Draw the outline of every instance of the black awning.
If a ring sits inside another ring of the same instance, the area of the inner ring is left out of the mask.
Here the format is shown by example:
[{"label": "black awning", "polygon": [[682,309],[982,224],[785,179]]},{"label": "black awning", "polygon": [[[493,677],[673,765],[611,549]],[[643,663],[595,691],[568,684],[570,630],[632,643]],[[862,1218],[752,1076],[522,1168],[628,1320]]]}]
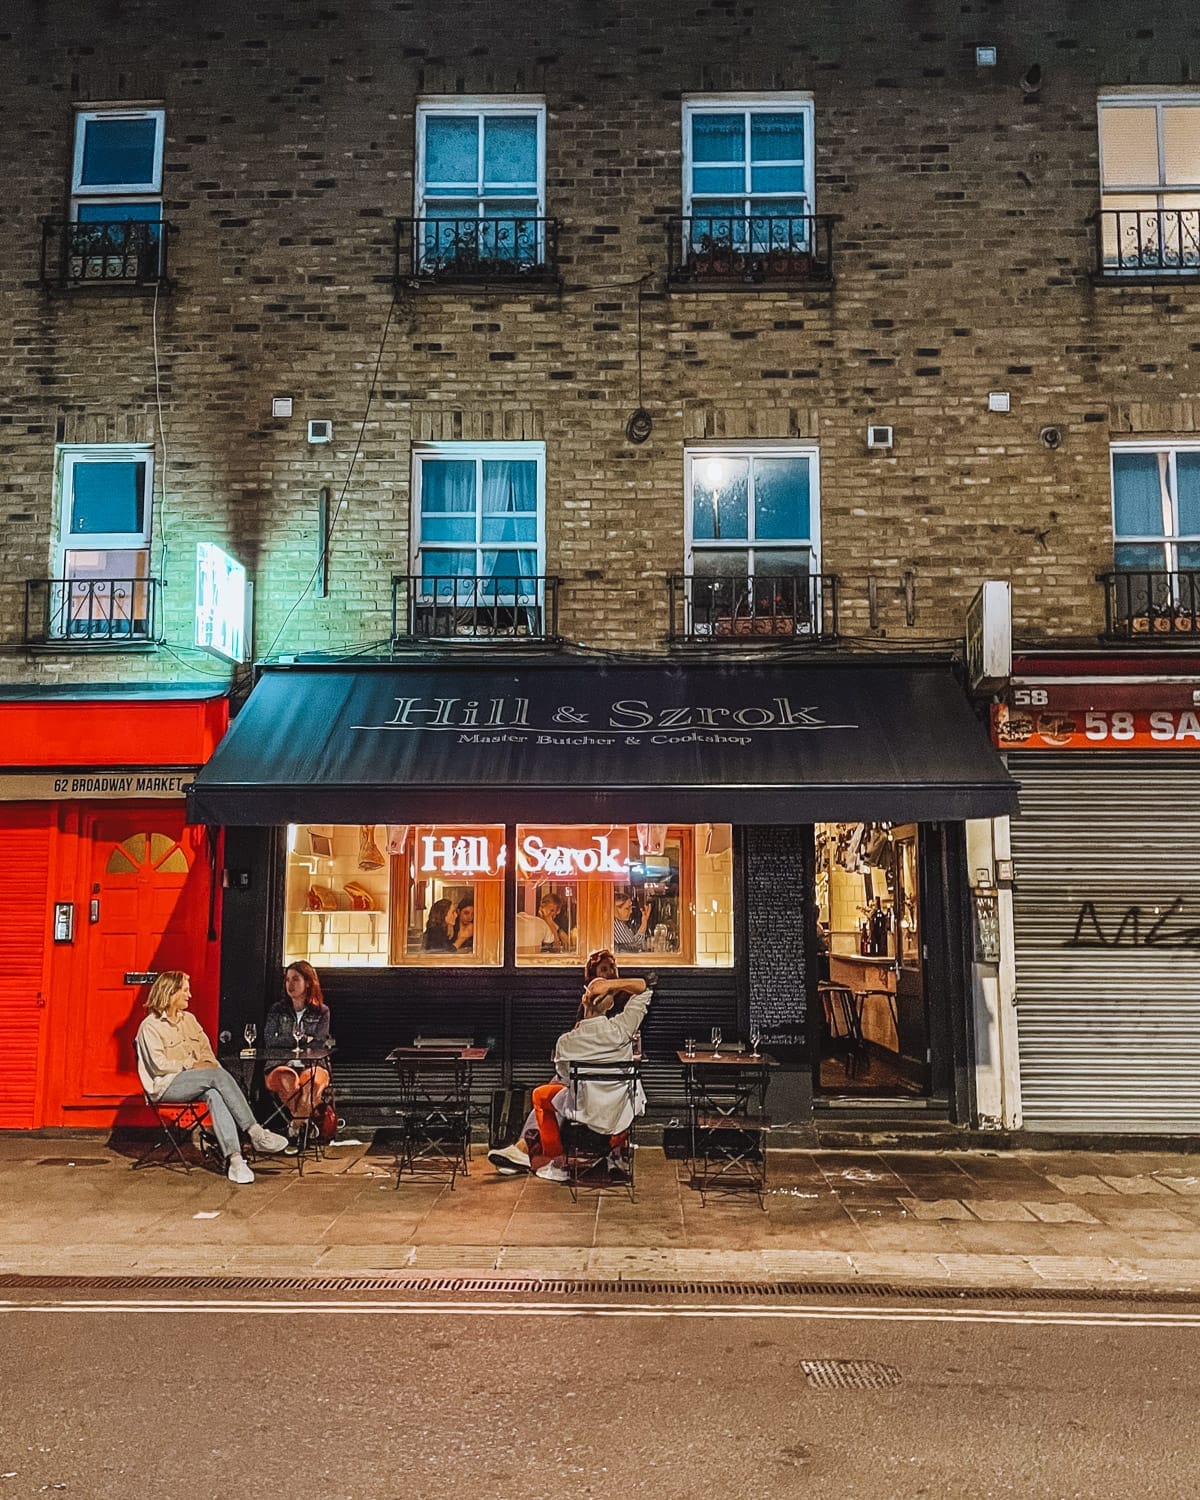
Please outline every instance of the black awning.
[{"label": "black awning", "polygon": [[194,821],[234,825],[322,822],[708,821],[777,824],[848,820],[932,821],[1001,815],[1016,810],[1016,788],[948,669],[888,665],[598,665],[557,661],[516,665],[310,666],[267,669],[188,797]]}]

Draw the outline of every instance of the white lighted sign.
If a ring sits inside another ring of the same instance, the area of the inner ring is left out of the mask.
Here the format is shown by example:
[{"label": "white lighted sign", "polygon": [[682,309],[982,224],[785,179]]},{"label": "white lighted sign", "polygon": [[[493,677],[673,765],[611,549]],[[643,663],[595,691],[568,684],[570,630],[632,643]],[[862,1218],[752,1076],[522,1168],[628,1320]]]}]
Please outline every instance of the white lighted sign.
[{"label": "white lighted sign", "polygon": [[[517,867],[520,878],[591,879],[628,881],[630,872],[628,828],[565,828],[521,828],[517,844]],[[472,880],[501,877],[506,865],[507,850],[501,829],[458,829],[442,827],[419,828],[415,844],[417,877]]]},{"label": "white lighted sign", "polygon": [[506,849],[503,827],[462,826],[421,826],[414,830],[413,845],[416,878],[465,879],[469,880],[501,878],[505,867]]},{"label": "white lighted sign", "polygon": [[244,662],[247,658],[246,646],[248,587],[245,568],[215,544],[202,543],[197,546],[197,579],[194,641],[197,646],[231,662]]},{"label": "white lighted sign", "polygon": [[967,611],[966,624],[966,656],[969,687],[972,692],[989,693],[1006,683],[1012,672],[1012,641],[1010,585],[1007,581],[991,580],[982,584]]},{"label": "white lighted sign", "polygon": [[[629,877],[629,843],[627,829],[610,829],[593,833],[590,837],[578,837],[569,842],[548,842],[538,833],[524,832],[518,841],[517,854],[518,872],[525,877],[551,877],[560,879],[587,878],[626,881]],[[568,830],[573,834],[584,831]]]}]

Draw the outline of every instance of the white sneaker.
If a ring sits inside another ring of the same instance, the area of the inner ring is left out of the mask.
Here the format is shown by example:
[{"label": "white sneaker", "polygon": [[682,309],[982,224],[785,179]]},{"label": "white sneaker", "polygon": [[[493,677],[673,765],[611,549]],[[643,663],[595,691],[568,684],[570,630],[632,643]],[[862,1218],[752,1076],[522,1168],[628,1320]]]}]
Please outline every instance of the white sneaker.
[{"label": "white sneaker", "polygon": [[493,1148],[487,1153],[489,1161],[501,1172],[508,1175],[529,1171],[531,1166],[529,1155],[514,1144],[504,1148]]},{"label": "white sneaker", "polygon": [[289,1143],[287,1137],[268,1130],[263,1125],[256,1123],[249,1128],[247,1132],[248,1137],[257,1150],[267,1154],[276,1154],[284,1151]]},{"label": "white sneaker", "polygon": [[540,1179],[557,1183],[565,1183],[570,1181],[570,1173],[563,1167],[551,1161],[536,1171],[535,1175]]},{"label": "white sneaker", "polygon": [[245,1185],[252,1183],[255,1179],[253,1173],[241,1155],[236,1155],[229,1159],[227,1170],[227,1176],[230,1181],[236,1184]]}]

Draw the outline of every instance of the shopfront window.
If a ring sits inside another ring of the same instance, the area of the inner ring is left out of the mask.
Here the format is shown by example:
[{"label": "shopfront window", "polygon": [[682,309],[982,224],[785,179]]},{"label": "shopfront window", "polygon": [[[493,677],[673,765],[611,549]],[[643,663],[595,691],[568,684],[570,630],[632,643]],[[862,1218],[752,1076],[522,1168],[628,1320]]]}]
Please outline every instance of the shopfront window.
[{"label": "shopfront window", "polygon": [[517,872],[516,962],[520,965],[575,965],[596,948],[611,948],[621,962],[630,964],[728,966],[733,962],[731,830],[727,825],[643,825],[517,826]]},{"label": "shopfront window", "polygon": [[288,829],[285,962],[305,959],[317,966],[499,966],[504,962],[505,898],[510,885],[515,899],[513,962],[520,966],[578,967],[590,951],[609,947],[628,964],[728,967],[733,964],[732,831],[729,825],[518,825],[515,832],[516,869],[508,883],[509,831],[503,825],[293,825]]}]

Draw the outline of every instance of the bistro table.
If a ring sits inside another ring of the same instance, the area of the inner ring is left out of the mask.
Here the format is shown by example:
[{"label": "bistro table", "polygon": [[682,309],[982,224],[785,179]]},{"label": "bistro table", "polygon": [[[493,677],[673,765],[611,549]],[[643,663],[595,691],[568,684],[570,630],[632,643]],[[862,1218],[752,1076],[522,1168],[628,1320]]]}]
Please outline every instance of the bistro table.
[{"label": "bistro table", "polygon": [[419,1045],[393,1047],[385,1059],[395,1067],[398,1082],[401,1135],[396,1164],[396,1188],[406,1169],[415,1175],[417,1160],[431,1161],[450,1168],[450,1187],[453,1191],[459,1169],[469,1176],[473,1072],[475,1064],[486,1060],[490,1048],[448,1039],[441,1042],[432,1039]]},{"label": "bistro table", "polygon": [[722,1049],[678,1050],[676,1055],[684,1068],[685,1086],[689,1112],[690,1168],[703,1202],[718,1179],[723,1187],[747,1185],[754,1189],[765,1211],[767,1174],[766,1142],[771,1122],[764,1108],[771,1069],[778,1066],[777,1059],[765,1052],[746,1052],[735,1045]]},{"label": "bistro table", "polygon": [[221,1059],[223,1065],[236,1068],[244,1092],[249,1098],[257,1080],[260,1085],[256,1092],[263,1093],[262,1079],[275,1067],[289,1066],[295,1069],[301,1080],[298,1101],[307,1105],[307,1115],[297,1120],[284,1102],[271,1094],[273,1107],[266,1124],[283,1123],[288,1134],[294,1121],[299,1127],[295,1136],[297,1172],[302,1177],[306,1156],[320,1156],[321,1146],[314,1116],[320,1099],[317,1089],[316,1070],[318,1066],[328,1066],[333,1047],[333,1043],[300,1049],[270,1048],[247,1048]]}]

